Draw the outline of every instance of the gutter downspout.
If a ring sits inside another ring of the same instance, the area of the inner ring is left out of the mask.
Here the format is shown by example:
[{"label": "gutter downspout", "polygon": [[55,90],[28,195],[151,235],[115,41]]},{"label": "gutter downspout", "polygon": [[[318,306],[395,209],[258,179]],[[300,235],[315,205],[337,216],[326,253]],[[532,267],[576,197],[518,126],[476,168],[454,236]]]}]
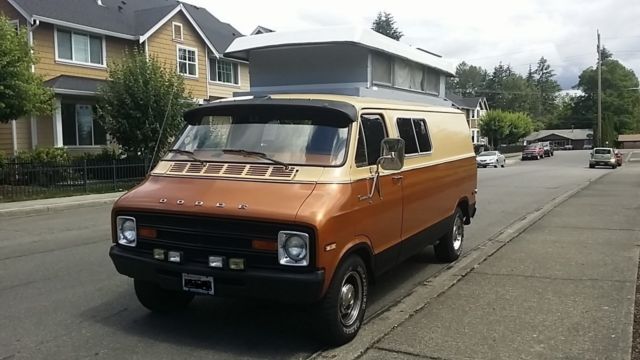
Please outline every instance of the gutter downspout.
[{"label": "gutter downspout", "polygon": [[[31,135],[32,149],[36,148],[38,144],[37,123],[35,116],[31,115],[30,119],[31,131]],[[28,42],[33,54],[33,47],[34,43],[33,36],[33,31],[40,25],[40,21],[37,19],[33,19],[31,24],[28,27]],[[35,74],[35,64],[32,64],[31,68],[31,72]]]}]

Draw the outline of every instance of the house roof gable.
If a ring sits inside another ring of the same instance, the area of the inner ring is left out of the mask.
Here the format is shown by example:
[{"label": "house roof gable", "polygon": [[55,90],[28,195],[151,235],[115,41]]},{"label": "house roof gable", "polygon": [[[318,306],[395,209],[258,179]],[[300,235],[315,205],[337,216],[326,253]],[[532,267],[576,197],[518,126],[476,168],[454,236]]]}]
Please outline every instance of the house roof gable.
[{"label": "house roof gable", "polygon": [[459,108],[472,109],[476,109],[484,98],[482,97],[463,97],[450,93],[446,95],[446,98],[452,102],[455,106]]},{"label": "house roof gable", "polygon": [[182,10],[192,23],[208,46],[216,53],[222,53],[236,37],[243,36],[240,32],[232,26],[217,19],[205,9],[175,0],[102,0],[103,7],[94,0],[61,0],[57,1],[43,0],[9,0],[25,17],[55,24],[116,37],[134,40],[138,40],[164,20],[170,13]]},{"label": "house roof gable", "polygon": [[547,137],[551,135],[555,135],[566,138],[572,140],[581,140],[588,139],[593,137],[593,129],[553,129],[551,130],[542,130],[533,133],[526,137],[525,136],[525,140],[532,141]]}]

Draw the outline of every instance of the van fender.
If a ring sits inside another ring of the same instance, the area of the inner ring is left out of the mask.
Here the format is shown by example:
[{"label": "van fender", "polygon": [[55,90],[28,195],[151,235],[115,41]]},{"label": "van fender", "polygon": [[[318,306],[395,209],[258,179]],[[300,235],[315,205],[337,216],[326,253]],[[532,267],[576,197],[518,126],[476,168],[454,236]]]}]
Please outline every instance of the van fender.
[{"label": "van fender", "polygon": [[339,255],[336,260],[331,269],[327,268],[325,270],[325,282],[323,292],[324,293],[333,279],[333,275],[340,263],[349,256],[354,253],[361,257],[367,268],[369,279],[374,280],[373,263],[373,254],[371,242],[369,238],[363,235],[358,235],[344,245],[340,250]]}]

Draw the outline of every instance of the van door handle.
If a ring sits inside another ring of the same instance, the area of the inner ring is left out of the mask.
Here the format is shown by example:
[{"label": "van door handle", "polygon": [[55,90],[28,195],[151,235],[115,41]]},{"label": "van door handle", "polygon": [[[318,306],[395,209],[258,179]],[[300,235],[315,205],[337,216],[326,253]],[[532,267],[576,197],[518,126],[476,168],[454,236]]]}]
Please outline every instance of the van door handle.
[{"label": "van door handle", "polygon": [[392,176],[392,180],[396,181],[397,182],[401,181],[403,178],[403,176],[399,175],[395,176]]}]

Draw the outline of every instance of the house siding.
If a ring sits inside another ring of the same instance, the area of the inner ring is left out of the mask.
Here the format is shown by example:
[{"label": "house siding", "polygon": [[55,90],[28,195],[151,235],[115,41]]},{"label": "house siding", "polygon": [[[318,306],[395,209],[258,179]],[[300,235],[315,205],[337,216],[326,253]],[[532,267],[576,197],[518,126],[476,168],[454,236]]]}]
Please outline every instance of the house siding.
[{"label": "house siding", "polygon": [[30,119],[26,118],[21,118],[16,121],[16,133],[17,147],[18,151],[27,150],[32,150],[31,141],[31,130]]},{"label": "house siding", "polygon": [[53,120],[54,121],[52,116],[41,116],[36,118],[37,124],[36,126],[37,130],[38,147],[53,147],[54,145]]},{"label": "house siding", "polygon": [[[66,75],[102,79],[106,79],[108,75],[106,68],[100,68],[62,63],[55,60],[55,53],[54,26],[50,24],[43,23],[34,30],[34,47],[38,62],[35,67],[38,74],[43,76],[45,80],[61,75]],[[119,60],[123,57],[125,49],[133,47],[136,43],[132,41],[105,36],[106,58],[107,64],[115,60]]]},{"label": "house siding", "polygon": [[250,87],[250,83],[249,68],[248,64],[243,63],[239,63],[238,66],[239,81],[239,85],[229,85],[213,82],[209,82],[209,95],[214,98],[224,98],[231,97],[236,92],[244,92],[249,91]]},{"label": "house siding", "polygon": [[[197,49],[198,78],[185,77],[185,87],[187,91],[191,93],[191,96],[197,99],[203,99],[207,98],[207,76],[206,53],[206,44],[189,21],[185,15],[180,12],[169,20],[147,39],[148,45],[147,49],[150,55],[155,57],[166,67],[173,69],[177,72],[177,46],[183,46]],[[183,32],[183,41],[179,41],[173,40],[173,34],[172,23],[177,22],[182,24]]]},{"label": "house siding", "polygon": [[12,131],[11,126],[11,122],[7,123],[0,123],[0,152],[7,154],[12,154],[13,152]]}]

